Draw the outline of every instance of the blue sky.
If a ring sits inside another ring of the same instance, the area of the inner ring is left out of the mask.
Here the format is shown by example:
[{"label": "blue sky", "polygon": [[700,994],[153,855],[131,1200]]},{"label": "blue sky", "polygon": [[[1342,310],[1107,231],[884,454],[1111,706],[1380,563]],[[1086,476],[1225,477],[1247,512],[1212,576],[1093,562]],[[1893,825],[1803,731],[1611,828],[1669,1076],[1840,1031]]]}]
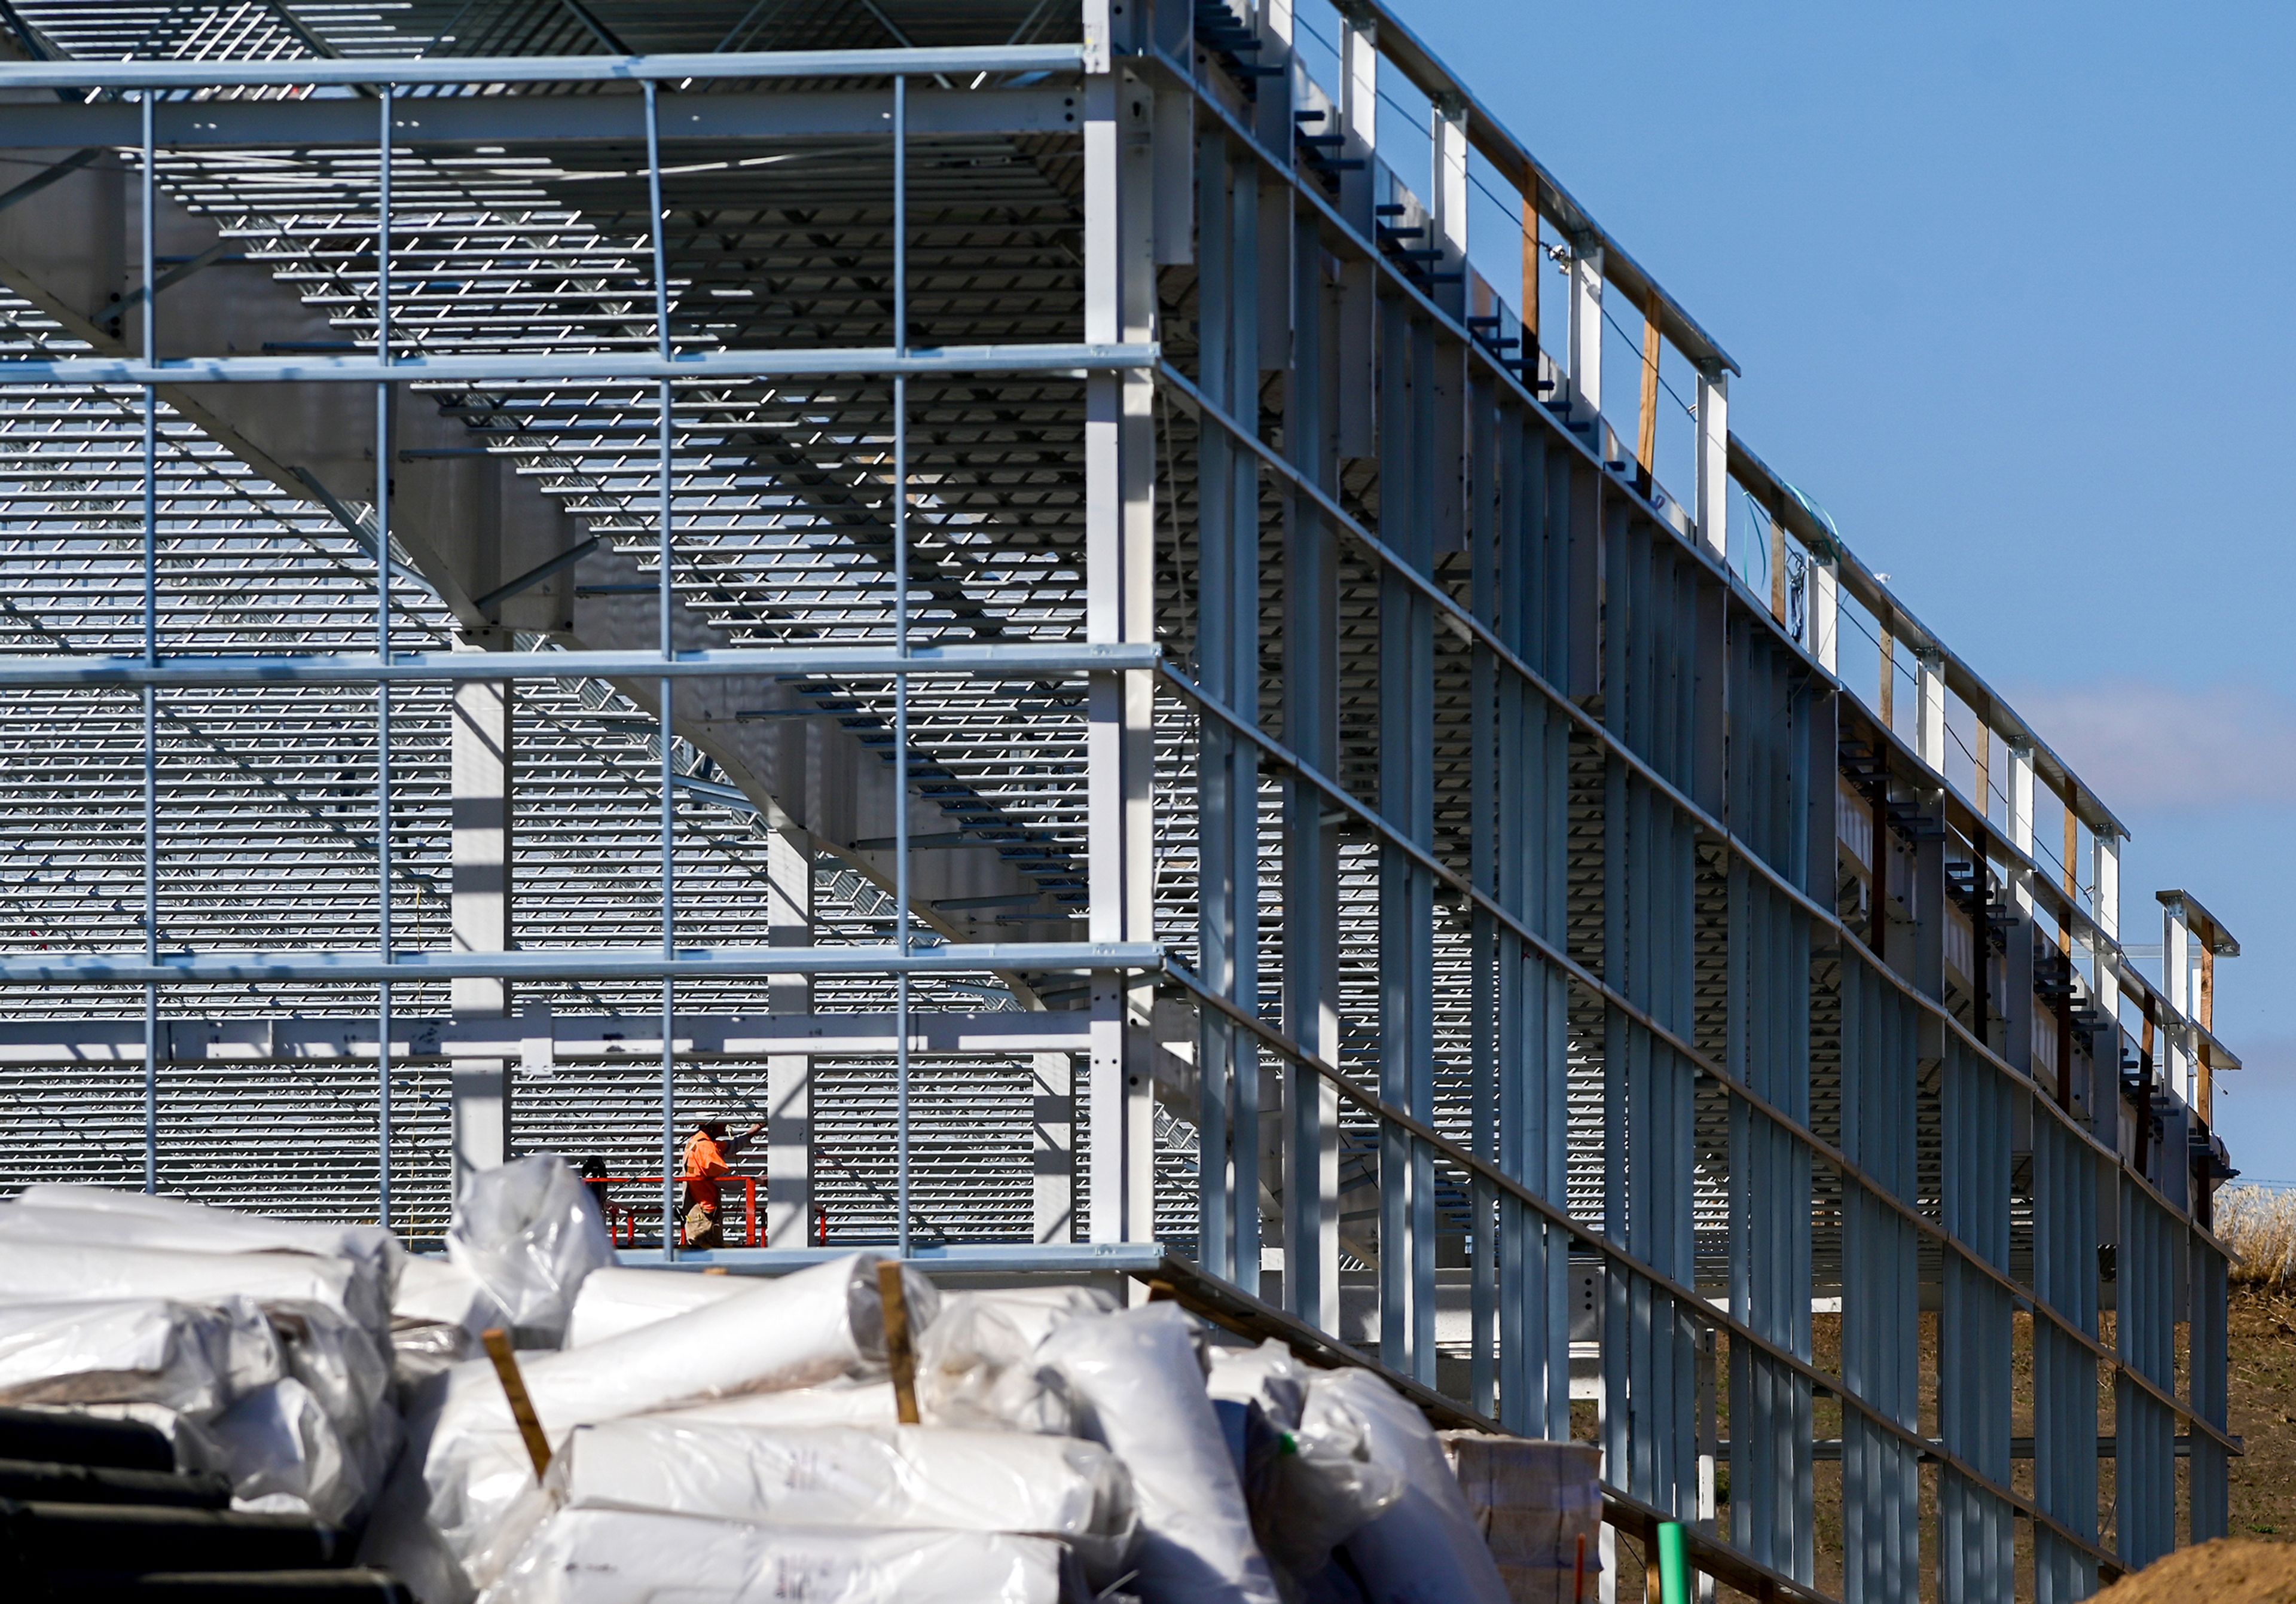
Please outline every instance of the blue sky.
[{"label": "blue sky", "polygon": [[2135,833],[2125,859],[2125,937],[2158,944],[2157,888],[2188,887],[2242,937],[2244,957],[2219,968],[2218,1029],[2248,1060],[2218,1109],[2238,1165],[2251,1176],[2296,1182],[2296,1027],[2282,1006],[2296,972],[2296,651],[2292,651],[2289,463],[2296,434],[2296,140],[2289,137],[2284,75],[2296,55],[2296,7],[2255,4],[1844,4],[1808,0],[1650,0],[1532,6],[1491,0],[1396,0],[1406,20],[1738,361],[1731,423],[1772,465],[1825,504],[1853,546],[2088,778]]}]

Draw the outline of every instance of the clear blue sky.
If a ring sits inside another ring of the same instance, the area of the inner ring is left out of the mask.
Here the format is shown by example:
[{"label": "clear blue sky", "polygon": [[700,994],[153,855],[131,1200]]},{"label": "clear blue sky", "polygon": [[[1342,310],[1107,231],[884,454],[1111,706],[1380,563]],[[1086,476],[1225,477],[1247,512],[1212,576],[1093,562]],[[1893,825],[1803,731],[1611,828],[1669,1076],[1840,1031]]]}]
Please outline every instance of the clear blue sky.
[{"label": "clear blue sky", "polygon": [[2245,956],[2219,969],[2218,1029],[2248,1060],[2218,1110],[2237,1163],[2249,1175],[2296,1182],[2296,1026],[2281,1002],[2296,982],[2296,628],[2289,616],[2292,438],[2296,440],[2296,156],[2286,77],[2296,58],[2296,6],[2259,4],[1841,4],[1840,0],[1638,0],[1567,5],[1482,0],[1396,0],[1406,20],[1738,361],[1731,422],[1772,465],[1825,504],[1855,549],[2087,775],[2135,832],[2125,860],[2125,937],[2158,943],[2157,888],[2190,888],[2242,937]]}]

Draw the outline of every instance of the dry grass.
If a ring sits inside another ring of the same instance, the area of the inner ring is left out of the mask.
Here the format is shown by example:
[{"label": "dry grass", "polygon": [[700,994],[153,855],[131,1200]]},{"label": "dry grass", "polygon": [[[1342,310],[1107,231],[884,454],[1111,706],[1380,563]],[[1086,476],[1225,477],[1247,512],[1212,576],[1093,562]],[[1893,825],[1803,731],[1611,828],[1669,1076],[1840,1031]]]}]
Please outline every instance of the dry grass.
[{"label": "dry grass", "polygon": [[2234,1282],[2271,1287],[2283,1287],[2296,1280],[2296,1191],[2234,1185],[2220,1191],[2215,1199],[2217,1233],[2240,1256],[2228,1270]]}]

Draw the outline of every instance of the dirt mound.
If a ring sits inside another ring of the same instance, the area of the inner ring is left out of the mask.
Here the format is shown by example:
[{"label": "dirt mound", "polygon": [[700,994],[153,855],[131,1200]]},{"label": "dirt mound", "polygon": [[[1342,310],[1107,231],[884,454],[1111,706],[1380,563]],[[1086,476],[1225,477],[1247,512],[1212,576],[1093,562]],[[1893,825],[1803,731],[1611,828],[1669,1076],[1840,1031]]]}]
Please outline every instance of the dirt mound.
[{"label": "dirt mound", "polygon": [[2223,1539],[2177,1551],[2098,1592],[2092,1604],[2194,1604],[2196,1600],[2210,1604],[2296,1604],[2296,1545],[2238,1539]]}]

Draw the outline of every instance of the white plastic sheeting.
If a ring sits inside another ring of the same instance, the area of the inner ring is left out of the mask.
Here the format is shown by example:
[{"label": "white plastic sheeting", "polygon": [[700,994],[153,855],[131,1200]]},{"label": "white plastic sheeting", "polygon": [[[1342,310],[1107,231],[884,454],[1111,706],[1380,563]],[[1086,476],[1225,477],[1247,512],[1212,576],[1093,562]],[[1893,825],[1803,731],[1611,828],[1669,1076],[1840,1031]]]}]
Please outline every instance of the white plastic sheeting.
[{"label": "white plastic sheeting", "polygon": [[484,1594],[484,1604],[781,1604],[795,1599],[808,1604],[1060,1604],[1062,1556],[1057,1544],[1045,1539],[973,1532],[873,1531],[863,1528],[767,1526],[623,1510],[569,1509],[554,1517],[504,1576]]},{"label": "white plastic sheeting", "polygon": [[0,1240],[0,1301],[75,1301],[156,1297],[204,1304],[242,1295],[265,1305],[282,1301],[321,1303],[348,1315],[347,1294],[351,1272],[343,1262],[290,1253],[221,1254],[33,1240]]},{"label": "white plastic sheeting", "polygon": [[1079,1430],[1111,1448],[1131,1473],[1142,1532],[1135,1589],[1147,1604],[1277,1604],[1276,1584],[1253,1534],[1238,1477],[1211,1404],[1190,1320],[1177,1305],[1160,1302],[1120,1313],[1073,1318],[1043,1341],[1036,1357],[1062,1376],[1079,1407]]},{"label": "white plastic sheeting", "polygon": [[43,1305],[77,1305],[83,1339],[92,1329],[89,1313],[135,1301],[198,1311],[174,1317],[177,1330],[205,1330],[215,1385],[184,1387],[184,1356],[171,1383],[154,1381],[127,1404],[88,1398],[89,1382],[63,1380],[51,1398],[102,1408],[129,1408],[167,1430],[184,1467],[221,1470],[238,1498],[267,1508],[306,1507],[330,1521],[355,1518],[389,1464],[399,1439],[383,1348],[399,1253],[373,1228],[325,1226],[254,1218],[175,1200],[80,1187],[32,1187],[26,1201],[0,1207],[0,1325],[33,1326]]},{"label": "white plastic sheeting", "polygon": [[[170,1438],[181,1469],[218,1471],[230,1482],[236,1503],[269,1510],[307,1509],[323,1520],[343,1523],[357,1518],[378,1485],[398,1443],[398,1416],[381,1395],[381,1363],[367,1332],[325,1305],[275,1306],[267,1319],[254,1314],[254,1326],[269,1345],[269,1377],[258,1384],[235,1387],[223,1410],[181,1409],[156,1401],[85,1405],[86,1412],[143,1420],[161,1429]],[[236,1324],[226,1336],[239,1366],[234,1381],[257,1374],[245,1362],[253,1334],[243,1329],[253,1310],[242,1300],[227,1300],[222,1309],[202,1312]],[[87,1303],[78,1309],[101,1309],[112,1305]]]},{"label": "white plastic sheeting", "polygon": [[207,1428],[221,1453],[213,1466],[231,1478],[234,1502],[275,1510],[292,1509],[294,1500],[323,1521],[339,1523],[348,1519],[364,1502],[371,1489],[369,1468],[347,1446],[340,1431],[312,1392],[291,1376],[252,1391]]},{"label": "white plastic sheeting", "polygon": [[[738,1394],[814,1386],[882,1363],[884,1334],[873,1257],[847,1256],[774,1281],[752,1281],[738,1294],[681,1317],[579,1348],[537,1355],[522,1364],[524,1379],[545,1433],[554,1444],[572,1428]],[[482,1361],[447,1372],[445,1400],[424,1466],[433,1523],[449,1547],[460,1556],[474,1553],[498,1518],[532,1483],[531,1469],[496,1379]],[[921,1273],[906,1276],[912,1320],[929,1326],[939,1296]]]},{"label": "white plastic sheeting", "polygon": [[1333,1549],[1400,1499],[1403,1477],[1394,1470],[1372,1461],[1363,1422],[1351,1410],[1320,1411],[1312,1429],[1303,1422],[1313,1375],[1281,1342],[1271,1338],[1253,1349],[1211,1349],[1208,1388],[1213,1397],[1257,1408],[1267,1424],[1271,1444],[1247,1437],[1247,1448],[1262,1450],[1248,1458],[1245,1484],[1255,1531],[1271,1561],[1295,1584],[1302,1585],[1328,1565]]},{"label": "white plastic sheeting", "polygon": [[738,1294],[750,1282],[728,1275],[708,1275],[682,1271],[624,1268],[611,1265],[594,1270],[581,1283],[566,1330],[565,1346],[578,1347],[611,1338]]},{"label": "white plastic sheeting", "polygon": [[1346,1551],[1362,1582],[1368,1604],[1509,1604],[1508,1594],[1478,1524],[1471,1513],[1440,1441],[1420,1412],[1381,1378],[1366,1370],[1349,1369],[1315,1375],[1310,1380],[1302,1428],[1309,1433],[1360,1431],[1373,1462],[1399,1475],[1404,1486],[1397,1503],[1347,1537]]},{"label": "white plastic sheeting", "polygon": [[443,1256],[408,1256],[402,1264],[390,1309],[393,1330],[429,1324],[458,1326],[474,1336],[487,1329],[505,1323],[506,1314],[472,1273]]},{"label": "white plastic sheeting", "polygon": [[335,1430],[349,1462],[345,1484],[352,1488],[351,1502],[357,1505],[381,1484],[401,1444],[400,1419],[390,1392],[390,1363],[367,1330],[324,1305],[281,1303],[268,1310],[272,1325],[283,1341],[288,1374],[309,1392]]},{"label": "white plastic sheeting", "polygon": [[465,1175],[457,1195],[446,1247],[452,1262],[472,1276],[504,1310],[514,1326],[538,1332],[550,1346],[560,1342],[581,1282],[593,1271],[614,1261],[611,1243],[589,1189],[563,1160],[554,1155],[536,1154]]},{"label": "white plastic sheeting", "polygon": [[487,1329],[510,1324],[508,1316],[472,1275],[443,1257],[409,1256],[403,1263],[392,1304],[390,1338],[393,1378],[403,1394],[455,1363],[477,1356],[480,1351],[480,1335]]},{"label": "white plastic sheeting", "polygon": [[822,1426],[774,1428],[688,1420],[668,1414],[578,1428],[566,1437],[544,1481],[507,1518],[471,1569],[481,1584],[500,1573],[537,1527],[561,1507],[629,1509],[787,1525],[1019,1533],[1062,1539],[1077,1551],[1089,1577],[1102,1585],[1117,1580],[1136,1533],[1129,1477],[1105,1448],[1087,1442],[1004,1431],[968,1431],[921,1427]]},{"label": "white plastic sheeting", "polygon": [[[403,1256],[391,1234],[379,1227],[294,1221],[237,1213],[177,1199],[77,1185],[39,1183],[28,1187],[0,1212],[0,1240],[45,1239],[111,1246],[219,1254],[293,1253],[340,1262],[348,1271],[343,1299],[347,1311],[379,1335],[387,1328],[387,1314]],[[90,1223],[88,1215],[101,1216],[101,1223]]]},{"label": "white plastic sheeting", "polygon": [[917,1387],[921,1414],[931,1424],[965,1427],[1002,1427],[1066,1436],[1074,1429],[1073,1410],[1062,1387],[1049,1387],[1035,1355],[1046,1337],[1073,1318],[1111,1312],[1114,1301],[1103,1292],[1078,1286],[945,1294],[939,1316],[918,1340]]},{"label": "white plastic sheeting", "polygon": [[0,1304],[0,1404],[149,1402],[203,1420],[215,1418],[243,1393],[277,1379],[284,1373],[281,1346],[256,1305],[241,1297],[207,1307],[157,1298]]},{"label": "white plastic sheeting", "polygon": [[1258,1404],[1272,1425],[1283,1431],[1296,1432],[1301,1425],[1310,1373],[1279,1339],[1268,1338],[1254,1348],[1215,1347],[1210,1351],[1207,1389],[1213,1398]]},{"label": "white plastic sheeting", "polygon": [[832,1425],[890,1426],[898,1423],[898,1402],[890,1381],[847,1379],[815,1387],[741,1395],[680,1407],[651,1418],[762,1427]]}]

